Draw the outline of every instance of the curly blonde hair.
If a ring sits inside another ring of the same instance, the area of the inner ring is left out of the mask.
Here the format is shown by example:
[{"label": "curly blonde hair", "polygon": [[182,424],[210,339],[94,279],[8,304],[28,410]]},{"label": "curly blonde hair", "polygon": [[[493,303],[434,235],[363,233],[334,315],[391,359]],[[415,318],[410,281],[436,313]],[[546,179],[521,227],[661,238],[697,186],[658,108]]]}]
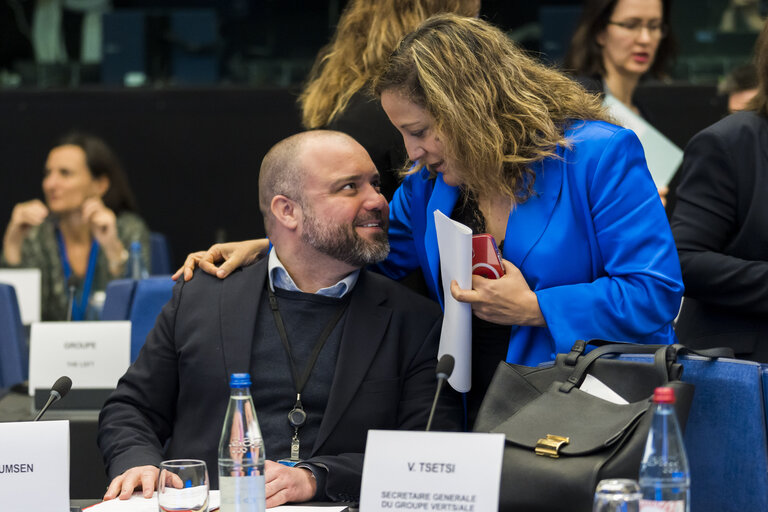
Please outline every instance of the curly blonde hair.
[{"label": "curly blonde hair", "polygon": [[554,155],[558,145],[569,146],[563,132],[569,123],[576,120],[609,120],[599,100],[565,75],[538,62],[525,54],[498,29],[484,21],[447,14],[432,17],[403,39],[382,70],[372,81],[374,92],[380,96],[383,91],[393,91],[425,109],[434,121],[434,129],[442,143],[448,157],[458,164],[457,171],[465,187],[478,197],[491,197],[501,193],[521,203],[532,194],[535,175],[529,165]]},{"label": "curly blonde hair", "polygon": [[435,14],[449,12],[470,16],[477,15],[480,0],[350,0],[341,17],[332,41],[320,51],[311,71],[306,85],[299,99],[302,110],[302,123],[308,130],[326,126],[345,109],[352,96],[363,88],[381,68],[402,37],[417,27],[422,21]]}]

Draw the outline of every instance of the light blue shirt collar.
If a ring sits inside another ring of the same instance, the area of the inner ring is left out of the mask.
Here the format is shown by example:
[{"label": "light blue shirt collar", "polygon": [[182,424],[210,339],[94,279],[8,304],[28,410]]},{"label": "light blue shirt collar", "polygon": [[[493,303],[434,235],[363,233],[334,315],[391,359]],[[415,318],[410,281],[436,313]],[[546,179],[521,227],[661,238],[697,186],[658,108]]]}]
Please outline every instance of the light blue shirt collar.
[{"label": "light blue shirt collar", "polygon": [[[270,288],[274,291],[275,287],[290,291],[303,292],[297,286],[279,259],[274,248],[270,250],[268,262],[268,275]],[[314,293],[318,295],[336,298],[341,298],[354,288],[359,276],[360,270],[358,269],[351,273],[334,285],[329,287],[323,288]]]}]

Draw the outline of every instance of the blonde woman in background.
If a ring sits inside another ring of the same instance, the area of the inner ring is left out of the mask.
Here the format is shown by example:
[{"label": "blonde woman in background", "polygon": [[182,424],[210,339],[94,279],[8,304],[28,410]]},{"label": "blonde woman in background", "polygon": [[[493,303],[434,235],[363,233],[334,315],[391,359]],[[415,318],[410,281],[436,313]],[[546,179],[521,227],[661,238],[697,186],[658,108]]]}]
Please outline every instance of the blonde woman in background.
[{"label": "blonde woman in background", "polygon": [[320,51],[299,100],[302,111],[302,123],[306,129],[326,128],[347,133],[365,147],[381,174],[382,193],[390,201],[399,181],[397,173],[406,163],[406,154],[399,134],[389,122],[378,101],[367,88],[373,76],[378,73],[401,38],[430,16],[440,13],[455,13],[467,16],[478,16],[481,0],[350,0],[341,17],[332,41]]}]

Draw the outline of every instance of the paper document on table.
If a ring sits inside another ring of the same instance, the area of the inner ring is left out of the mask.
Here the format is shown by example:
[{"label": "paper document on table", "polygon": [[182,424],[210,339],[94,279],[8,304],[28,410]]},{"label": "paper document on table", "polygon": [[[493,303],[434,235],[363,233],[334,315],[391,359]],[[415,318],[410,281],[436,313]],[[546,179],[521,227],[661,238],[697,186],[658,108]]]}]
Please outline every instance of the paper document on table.
[{"label": "paper document on table", "polygon": [[[157,493],[156,491],[151,499],[145,499],[141,493],[139,492],[133,494],[131,498],[127,500],[123,500],[115,499],[107,501],[85,508],[84,511],[93,512],[158,512],[158,506]],[[279,510],[285,512],[317,512],[318,508],[309,506],[282,505],[269,510]],[[220,501],[220,494],[218,490],[211,490],[209,497],[209,511],[215,511],[219,509]],[[323,506],[323,512],[343,512],[349,509],[345,506]]]},{"label": "paper document on table", "polygon": [[587,374],[579,389],[589,394],[616,404],[625,405],[629,402],[619,395],[608,386],[597,378],[590,374]]},{"label": "paper document on table", "polygon": [[[159,508],[158,505],[157,492],[155,492],[152,498],[145,499],[140,492],[135,492],[128,500],[112,499],[83,509],[84,511],[93,512],[157,512]],[[218,490],[211,490],[209,496],[209,511],[214,511],[219,509],[220,499]]]},{"label": "paper document on table", "polygon": [[604,100],[604,104],[615,119],[625,127],[634,131],[643,146],[648,167],[652,177],[657,187],[666,186],[676,171],[683,159],[683,151],[660,132],[641,117],[632,111],[612,95],[606,94]]},{"label": "paper document on table", "polygon": [[348,510],[348,506],[309,506],[284,505],[273,508],[269,508],[270,511],[274,510],[278,510],[286,512],[319,512],[319,509],[322,508],[322,512],[344,512]]},{"label": "paper document on table", "polygon": [[451,354],[455,360],[454,370],[448,382],[457,392],[468,392],[471,386],[471,326],[472,316],[470,304],[457,302],[453,297],[450,290],[451,281],[455,279],[461,289],[471,289],[472,247],[472,232],[470,228],[451,219],[438,210],[434,211],[438,243],[444,300],[444,312],[438,358],[445,354]]}]

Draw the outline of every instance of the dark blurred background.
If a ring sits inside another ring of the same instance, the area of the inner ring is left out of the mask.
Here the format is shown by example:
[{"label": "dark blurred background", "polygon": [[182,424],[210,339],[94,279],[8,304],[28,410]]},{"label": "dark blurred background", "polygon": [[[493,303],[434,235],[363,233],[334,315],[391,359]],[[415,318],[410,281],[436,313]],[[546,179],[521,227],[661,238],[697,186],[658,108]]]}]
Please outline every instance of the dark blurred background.
[{"label": "dark blurred background", "polygon": [[[0,0],[0,224],[4,226],[15,203],[41,196],[42,167],[51,144],[64,133],[76,128],[102,136],[115,150],[127,170],[141,210],[151,229],[168,235],[177,265],[187,252],[208,247],[214,241],[246,238],[264,234],[257,203],[257,179],[260,160],[273,143],[301,129],[296,98],[318,50],[328,42],[346,2],[342,0]],[[666,83],[647,83],[638,90],[660,130],[682,147],[692,135],[725,114],[725,100],[716,93],[717,83],[733,68],[749,61],[757,32],[750,26],[726,26],[721,17],[730,0],[674,0],[671,21],[680,51]],[[556,66],[564,55],[580,10],[581,1],[483,0],[481,16],[503,28],[512,39]],[[766,13],[766,0],[758,0],[762,15]]]}]

